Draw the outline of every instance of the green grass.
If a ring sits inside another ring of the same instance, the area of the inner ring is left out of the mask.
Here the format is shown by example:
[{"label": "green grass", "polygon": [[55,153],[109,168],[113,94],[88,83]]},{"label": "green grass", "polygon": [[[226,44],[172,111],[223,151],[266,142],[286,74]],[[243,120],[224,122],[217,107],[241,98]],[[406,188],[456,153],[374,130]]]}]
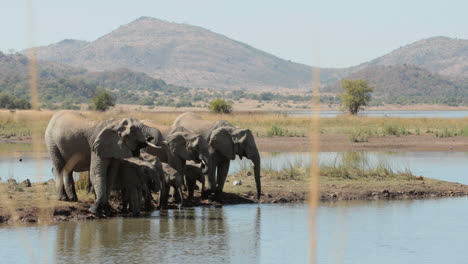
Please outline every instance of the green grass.
[{"label": "green grass", "polygon": [[[344,152],[339,154],[331,164],[320,164],[320,176],[336,180],[344,179],[353,180],[366,180],[371,179],[375,180],[382,179],[400,179],[411,180],[416,179],[415,175],[407,168],[402,169],[394,168],[387,160],[380,160],[374,163],[369,162],[368,156],[363,152]],[[290,161],[280,170],[275,170],[271,164],[262,163],[261,175],[269,175],[269,177],[278,180],[304,180],[310,178],[310,166],[304,164],[300,159]],[[251,163],[242,163],[239,174],[244,175],[253,170]]]}]

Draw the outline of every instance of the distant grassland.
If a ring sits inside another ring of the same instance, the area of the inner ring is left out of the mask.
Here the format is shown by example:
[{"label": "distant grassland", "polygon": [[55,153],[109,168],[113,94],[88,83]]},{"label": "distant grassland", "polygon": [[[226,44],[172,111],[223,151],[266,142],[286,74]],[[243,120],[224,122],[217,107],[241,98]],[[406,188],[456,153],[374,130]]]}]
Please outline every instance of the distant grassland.
[{"label": "distant grassland", "polygon": [[[320,134],[349,134],[352,141],[365,141],[367,137],[390,135],[402,136],[411,134],[416,135],[427,133],[434,133],[437,137],[468,136],[468,118],[455,118],[451,119],[439,118],[409,118],[345,116],[320,118]],[[226,120],[239,127],[248,128],[257,136],[267,137],[276,136],[293,136],[300,137],[307,136],[311,128],[310,117],[292,117],[282,114],[277,114],[242,112],[231,114],[215,114],[204,112],[200,115],[209,120]],[[36,111],[26,110],[13,112],[6,110],[0,110],[0,136],[5,137],[19,136],[17,137],[31,136],[34,128],[42,135],[54,111]],[[92,119],[122,118],[132,116],[140,120],[145,120],[162,128],[170,126],[181,112],[169,112],[129,111],[115,110],[103,113],[87,111],[80,112]]]}]

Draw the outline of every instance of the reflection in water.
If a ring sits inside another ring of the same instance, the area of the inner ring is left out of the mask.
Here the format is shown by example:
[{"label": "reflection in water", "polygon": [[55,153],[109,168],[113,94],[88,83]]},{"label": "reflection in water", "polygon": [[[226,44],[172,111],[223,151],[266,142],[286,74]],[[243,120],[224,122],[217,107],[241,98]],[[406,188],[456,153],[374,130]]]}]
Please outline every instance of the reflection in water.
[{"label": "reflection in water", "polygon": [[[61,223],[57,225],[56,238],[56,251],[55,258],[56,262],[93,262],[99,258],[99,262],[118,263],[138,262],[179,263],[189,262],[200,263],[210,261],[225,263],[248,259],[250,264],[258,262],[260,222],[261,208],[257,208],[255,221],[250,217],[240,222],[230,219],[224,215],[224,210],[219,208],[209,208],[202,208],[156,212],[152,217],[132,218],[122,218],[74,223]],[[243,218],[242,214],[235,217]]]},{"label": "reflection in water", "polygon": [[[220,208],[201,208],[156,212],[151,217],[114,219],[82,222],[68,222],[44,227],[30,226],[23,229],[32,245],[38,260],[61,263],[265,263],[309,263],[308,205],[282,204],[278,205],[239,205]],[[393,201],[345,201],[321,203],[317,212],[317,263],[443,263],[449,259],[451,263],[465,263],[468,256],[464,235],[468,229],[468,211],[459,209],[467,207],[468,197],[456,198]],[[19,238],[19,228],[3,227],[0,231],[0,260],[4,263],[28,263],[32,261],[24,253],[24,246]],[[48,245],[42,244],[41,235],[47,236]]]}]

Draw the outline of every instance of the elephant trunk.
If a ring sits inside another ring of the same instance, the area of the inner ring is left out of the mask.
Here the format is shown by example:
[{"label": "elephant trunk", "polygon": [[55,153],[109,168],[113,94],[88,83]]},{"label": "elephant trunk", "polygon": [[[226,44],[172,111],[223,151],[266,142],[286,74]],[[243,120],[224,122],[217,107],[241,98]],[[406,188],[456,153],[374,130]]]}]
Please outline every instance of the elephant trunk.
[{"label": "elephant trunk", "polygon": [[184,200],[182,189],[182,187],[178,187],[180,188],[177,188],[177,192],[179,196],[180,201],[179,208],[181,208],[183,206]]},{"label": "elephant trunk", "polygon": [[257,199],[260,199],[261,192],[261,188],[260,171],[261,166],[260,157],[258,150],[252,159],[251,159],[254,165],[254,173],[256,186],[257,192]]},{"label": "elephant trunk", "polygon": [[208,172],[208,158],[204,156],[201,154],[200,153],[199,157],[198,157],[201,162],[201,166],[202,172],[203,174],[207,174]]}]

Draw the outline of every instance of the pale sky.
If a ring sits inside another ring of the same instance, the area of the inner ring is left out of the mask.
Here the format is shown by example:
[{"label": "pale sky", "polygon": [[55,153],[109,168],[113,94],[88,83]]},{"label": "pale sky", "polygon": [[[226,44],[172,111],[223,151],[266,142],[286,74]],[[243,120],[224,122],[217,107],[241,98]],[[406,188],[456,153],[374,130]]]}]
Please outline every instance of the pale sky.
[{"label": "pale sky", "polygon": [[[383,55],[393,50],[421,39],[434,36],[445,36],[457,38],[468,39],[468,0],[324,0],[290,0],[286,1],[266,0],[196,0],[147,1],[93,0],[68,1],[60,0],[31,0],[33,8],[34,33],[33,38],[36,46],[51,44],[68,38],[91,41],[113,30],[142,16],[154,17],[172,22],[185,23],[203,27],[277,56],[281,58],[305,64],[323,67],[346,67],[356,65]],[[27,0],[0,0],[0,50],[6,53],[9,49],[20,50],[28,47]]]}]

